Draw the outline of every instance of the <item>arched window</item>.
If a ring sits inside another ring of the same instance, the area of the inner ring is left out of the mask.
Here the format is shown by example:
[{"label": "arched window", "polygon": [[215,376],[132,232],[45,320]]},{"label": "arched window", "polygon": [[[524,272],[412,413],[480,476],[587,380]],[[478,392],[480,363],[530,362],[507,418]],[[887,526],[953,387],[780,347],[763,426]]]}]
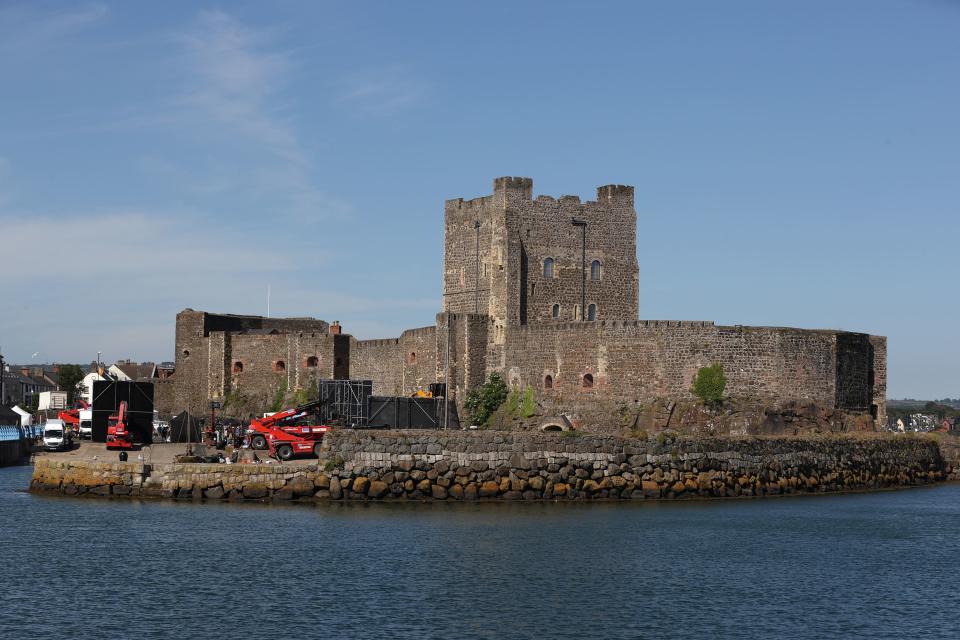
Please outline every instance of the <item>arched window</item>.
[{"label": "arched window", "polygon": [[306,368],[314,368],[318,367],[319,361],[318,356],[309,356],[306,360]]},{"label": "arched window", "polygon": [[408,355],[407,359],[407,363],[411,365],[413,365],[417,363],[417,357],[415,352],[410,352]]},{"label": "arched window", "polygon": [[558,319],[560,315],[560,305],[558,304],[554,304],[551,311],[551,315],[553,319]]},{"label": "arched window", "polygon": [[580,320],[581,316],[581,310],[580,305],[575,305],[574,308],[574,320]]},{"label": "arched window", "polygon": [[554,276],[554,258],[545,258],[543,265],[543,275],[544,279],[552,279]]},{"label": "arched window", "polygon": [[552,376],[548,374],[548,375],[545,376],[544,381],[544,389],[548,389],[548,390],[553,388],[553,380]]},{"label": "arched window", "polygon": [[235,374],[239,374],[243,372],[243,363],[240,361],[236,361],[233,365],[233,373]]},{"label": "arched window", "polygon": [[190,351],[185,349],[182,353],[185,358],[188,358],[190,355]]},{"label": "arched window", "polygon": [[274,363],[274,372],[285,372],[286,366],[284,361],[283,360],[279,360]]},{"label": "arched window", "polygon": [[596,304],[589,304],[587,310],[587,321],[595,321],[596,319],[597,309]]},{"label": "arched window", "polygon": [[588,373],[583,376],[582,380],[582,384],[583,388],[593,388],[594,380],[592,374]]},{"label": "arched window", "polygon": [[601,278],[601,264],[599,260],[594,260],[591,265],[590,277],[592,281],[599,281]]}]

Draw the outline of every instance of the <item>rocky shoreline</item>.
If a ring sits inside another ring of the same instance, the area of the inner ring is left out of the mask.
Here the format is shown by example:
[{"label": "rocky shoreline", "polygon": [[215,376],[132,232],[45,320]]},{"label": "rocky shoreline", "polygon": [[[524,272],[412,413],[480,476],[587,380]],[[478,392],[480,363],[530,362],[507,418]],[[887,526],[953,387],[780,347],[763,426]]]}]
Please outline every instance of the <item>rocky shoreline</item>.
[{"label": "rocky shoreline", "polygon": [[776,438],[680,438],[636,439],[602,436],[504,432],[420,432],[344,431],[330,434],[324,444],[324,456],[314,465],[185,463],[153,464],[37,459],[31,483],[31,491],[76,495],[181,499],[203,501],[332,501],[341,500],[396,501],[553,500],[658,500],[748,497],[871,490],[929,484],[955,478],[954,468],[933,438],[876,435]]}]

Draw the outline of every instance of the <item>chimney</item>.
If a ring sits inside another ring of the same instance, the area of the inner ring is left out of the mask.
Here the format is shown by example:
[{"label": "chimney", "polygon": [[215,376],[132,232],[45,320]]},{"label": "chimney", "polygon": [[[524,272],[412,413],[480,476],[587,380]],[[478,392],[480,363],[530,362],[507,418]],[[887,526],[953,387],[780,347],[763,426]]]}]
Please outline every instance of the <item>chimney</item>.
[{"label": "chimney", "polygon": [[329,335],[341,335],[341,326],[339,321],[334,321],[329,327]]},{"label": "chimney", "polygon": [[22,367],[20,371],[21,375],[25,377],[29,377],[30,373],[30,371],[28,367]]}]

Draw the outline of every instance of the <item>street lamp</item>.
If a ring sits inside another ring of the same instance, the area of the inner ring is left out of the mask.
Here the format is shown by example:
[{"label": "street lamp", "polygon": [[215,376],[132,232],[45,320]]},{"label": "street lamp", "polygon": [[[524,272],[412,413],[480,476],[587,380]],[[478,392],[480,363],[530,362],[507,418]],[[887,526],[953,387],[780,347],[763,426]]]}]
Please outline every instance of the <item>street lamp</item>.
[{"label": "street lamp", "polygon": [[574,218],[571,219],[571,224],[576,227],[581,227],[582,231],[582,288],[582,298],[580,310],[581,321],[585,320],[585,315],[586,306],[585,302],[586,266],[586,258],[585,251],[586,241],[587,221]]},{"label": "street lamp", "polygon": [[475,220],[473,226],[476,232],[475,273],[475,303],[474,314],[477,314],[479,310],[479,298],[480,284],[479,280],[480,276],[480,270],[479,247],[481,222],[479,220]]}]

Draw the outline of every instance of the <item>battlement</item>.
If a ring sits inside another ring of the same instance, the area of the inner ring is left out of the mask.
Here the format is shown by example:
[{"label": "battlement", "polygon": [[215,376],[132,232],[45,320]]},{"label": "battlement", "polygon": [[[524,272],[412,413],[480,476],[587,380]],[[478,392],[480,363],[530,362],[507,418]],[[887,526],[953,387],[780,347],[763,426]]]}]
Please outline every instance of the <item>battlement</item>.
[{"label": "battlement", "polygon": [[615,203],[633,206],[634,202],[634,187],[625,185],[612,185],[599,186],[597,190],[597,201],[601,203]]},{"label": "battlement", "polygon": [[533,182],[532,178],[522,177],[499,177],[494,179],[493,184],[494,195],[509,192],[514,192],[521,197],[528,200],[532,199]]}]

